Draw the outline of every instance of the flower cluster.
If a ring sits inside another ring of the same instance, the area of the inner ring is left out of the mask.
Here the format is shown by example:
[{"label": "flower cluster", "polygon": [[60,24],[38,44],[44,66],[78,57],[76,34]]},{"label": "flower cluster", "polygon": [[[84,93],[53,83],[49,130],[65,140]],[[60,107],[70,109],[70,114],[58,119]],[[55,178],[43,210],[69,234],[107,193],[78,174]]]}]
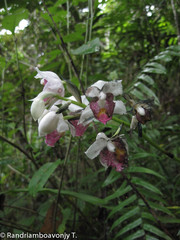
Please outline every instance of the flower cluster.
[{"label": "flower cluster", "polygon": [[[66,131],[70,131],[73,136],[82,136],[92,121],[98,121],[105,124],[112,119],[113,114],[121,115],[126,114],[126,108],[124,104],[121,100],[115,100],[115,96],[121,96],[123,93],[121,80],[107,82],[100,80],[96,82],[87,89],[85,95],[76,97],[77,95],[65,98],[65,90],[64,86],[66,82],[61,80],[55,73],[48,71],[40,71],[37,67],[36,69],[38,73],[34,78],[41,78],[40,83],[44,86],[42,91],[32,100],[31,110],[31,114],[34,120],[38,122],[38,132],[40,137],[45,137],[45,143],[49,146],[53,147],[58,140],[64,135]],[[96,140],[88,149],[85,153],[91,160],[100,155],[100,161],[105,168],[112,167],[116,169],[116,171],[120,171],[127,166],[128,156],[128,149],[126,141],[122,135],[113,138],[109,138],[103,133],[99,133],[96,138]],[[135,114],[132,119],[131,129],[135,128],[137,123],[139,122],[143,124],[150,119],[150,115],[148,105],[139,105],[133,104]],[[68,116],[63,114],[68,112]]]}]

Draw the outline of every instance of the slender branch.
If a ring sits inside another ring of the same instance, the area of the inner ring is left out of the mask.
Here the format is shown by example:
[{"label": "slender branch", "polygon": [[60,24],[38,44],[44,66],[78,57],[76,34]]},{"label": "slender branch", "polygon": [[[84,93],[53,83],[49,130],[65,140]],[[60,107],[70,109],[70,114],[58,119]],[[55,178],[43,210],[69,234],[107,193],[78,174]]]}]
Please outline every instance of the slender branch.
[{"label": "slender branch", "polygon": [[[78,168],[79,164],[78,160],[80,159],[80,150],[81,138],[79,138],[78,141],[77,151],[76,160],[76,168],[75,177],[76,175],[75,180],[75,191],[78,192]],[[78,203],[77,197],[75,201],[75,206],[73,220],[72,229],[75,229],[76,220],[77,206],[77,201]]]},{"label": "slender branch", "polygon": [[65,199],[71,204],[72,204],[73,207],[77,209],[82,218],[88,227],[91,228],[92,231],[93,229],[94,233],[98,234],[99,233],[97,229],[92,224],[88,219],[86,215],[84,215],[84,214],[81,210],[71,199],[66,196],[64,196]]},{"label": "slender branch", "polygon": [[23,108],[23,112],[22,115],[23,113],[22,119],[23,117],[23,128],[26,141],[27,141],[26,125],[25,114],[25,94],[24,81],[22,77],[21,71],[20,70],[19,61],[18,52],[17,43],[17,39],[14,34],[13,38],[14,37],[15,50],[16,56],[17,67],[19,75],[19,78],[21,82],[21,91]]},{"label": "slender branch", "polygon": [[31,156],[19,146],[9,140],[2,136],[0,136],[0,140],[2,140],[6,142],[12,146],[17,149],[21,152],[29,159],[30,159],[37,169],[38,168],[39,168],[38,164],[36,163],[34,158]]},{"label": "slender branch", "polygon": [[63,179],[65,171],[65,167],[67,162],[70,150],[70,148],[72,140],[72,136],[70,134],[69,144],[67,148],[66,154],[65,157],[63,166],[62,171],[60,182],[58,191],[57,200],[54,213],[53,220],[53,231],[55,234],[56,230],[56,221],[58,206],[60,199],[60,195],[62,187]]},{"label": "slender branch", "polygon": [[173,12],[175,22],[177,31],[178,45],[180,45],[180,30],[178,20],[178,18],[175,6],[174,1],[175,0],[171,0],[171,4]]},{"label": "slender branch", "polygon": [[[70,16],[70,5],[69,0],[66,1],[67,11],[67,32],[68,36],[70,32],[70,20],[69,22]],[[71,66],[69,61],[68,60],[68,64],[69,76],[70,81],[72,78]],[[70,52],[70,44],[68,41],[67,46],[68,52]],[[80,78],[81,80],[81,77]]]},{"label": "slender branch", "polygon": [[20,225],[14,224],[16,223],[11,222],[8,220],[4,219],[0,219],[0,225],[12,228],[12,229],[16,229],[24,231],[24,232],[33,233],[35,234],[36,232],[29,229],[27,229]]},{"label": "slender branch", "polygon": [[29,181],[31,180],[27,177],[27,176],[20,172],[9,164],[7,165],[13,172],[17,173],[17,174],[22,176]]},{"label": "slender branch", "polygon": [[123,177],[128,183],[132,188],[136,195],[138,195],[143,201],[148,209],[151,213],[154,218],[161,229],[168,235],[172,238],[172,240],[174,239],[168,231],[162,224],[159,220],[156,214],[151,207],[148,202],[145,198],[139,191],[135,186],[126,175],[122,172],[121,173]]},{"label": "slender branch", "polygon": [[24,207],[12,206],[5,204],[3,204],[3,207],[8,208],[17,209],[17,210],[30,212],[34,214],[41,215],[39,213],[31,209],[26,208]]},{"label": "slender branch", "polygon": [[78,73],[77,69],[71,56],[64,41],[62,36],[53,18],[46,5],[44,0],[42,0],[42,2],[44,6],[44,7],[48,14],[53,24],[60,39],[62,47],[64,50],[70,62],[70,63],[75,75],[79,82],[80,83],[81,89],[84,95],[85,93],[84,88],[81,80]]}]

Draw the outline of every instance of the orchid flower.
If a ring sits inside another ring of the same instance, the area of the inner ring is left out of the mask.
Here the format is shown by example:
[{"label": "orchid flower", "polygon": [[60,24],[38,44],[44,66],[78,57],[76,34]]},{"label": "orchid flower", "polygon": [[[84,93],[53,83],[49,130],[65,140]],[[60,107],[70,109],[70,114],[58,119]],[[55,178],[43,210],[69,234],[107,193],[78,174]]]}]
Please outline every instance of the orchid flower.
[{"label": "orchid flower", "polygon": [[60,137],[64,135],[65,131],[70,130],[72,135],[74,136],[75,134],[75,130],[73,126],[67,121],[63,119],[63,114],[56,114],[56,112],[58,109],[58,107],[54,106],[49,110],[45,110],[43,114],[39,119],[39,124],[38,128],[39,136],[41,137],[45,136],[46,138],[45,143],[48,145],[53,147],[55,143],[59,140]]},{"label": "orchid flower", "polygon": [[96,140],[88,149],[85,153],[86,154],[88,158],[93,159],[99,155],[100,155],[100,161],[102,165],[106,168],[110,167],[110,166],[114,168],[119,172],[123,170],[127,165],[128,157],[128,147],[126,141],[120,136],[116,137],[113,139],[108,138],[103,132],[102,132],[97,135]]},{"label": "orchid flower", "polygon": [[58,76],[58,75],[53,72],[49,71],[40,71],[36,66],[36,70],[38,73],[35,77],[36,79],[41,78],[40,84],[44,85],[43,91],[50,92],[52,92],[59,95],[63,97],[64,95],[64,88],[63,83],[59,77]]},{"label": "orchid flower", "polygon": [[38,73],[35,77],[36,78],[41,78],[41,79],[40,83],[45,86],[44,87],[43,90],[36,98],[32,99],[33,102],[31,106],[31,113],[35,121],[42,115],[46,107],[46,106],[51,107],[55,102],[59,101],[56,97],[55,99],[55,95],[58,95],[62,97],[64,96],[64,87],[62,82],[58,75],[52,72],[48,71],[40,71],[37,67],[36,69]]},{"label": "orchid flower", "polygon": [[[89,124],[88,123],[84,125],[79,122],[79,120],[69,120],[70,123],[74,126],[76,131],[75,136],[82,136],[88,127]],[[70,114],[74,114],[77,113],[82,112],[83,108],[74,104],[71,103],[68,107],[68,108],[70,112]],[[83,96],[82,94],[81,99],[82,104],[88,105],[89,103],[89,102],[84,94]],[[67,99],[71,100],[75,101],[76,100],[74,96],[72,96]],[[63,101],[62,104],[64,103]]]},{"label": "orchid flower", "polygon": [[130,129],[133,130],[137,127],[139,121],[140,124],[145,124],[146,122],[151,120],[151,105],[153,100],[145,100],[143,101],[138,102],[140,103],[135,103],[133,104],[133,108],[134,116],[132,116],[131,124],[130,125]]},{"label": "orchid flower", "polygon": [[86,92],[86,96],[92,98],[90,105],[85,108],[80,119],[80,123],[85,123],[87,118],[87,120],[92,118],[92,114],[97,119],[104,124],[108,123],[106,122],[112,119],[113,112],[114,113],[119,114],[121,115],[126,113],[126,109],[124,103],[121,101],[113,101],[114,97],[122,94],[122,87],[121,80],[115,81],[107,82],[100,80],[94,84],[89,87]]}]

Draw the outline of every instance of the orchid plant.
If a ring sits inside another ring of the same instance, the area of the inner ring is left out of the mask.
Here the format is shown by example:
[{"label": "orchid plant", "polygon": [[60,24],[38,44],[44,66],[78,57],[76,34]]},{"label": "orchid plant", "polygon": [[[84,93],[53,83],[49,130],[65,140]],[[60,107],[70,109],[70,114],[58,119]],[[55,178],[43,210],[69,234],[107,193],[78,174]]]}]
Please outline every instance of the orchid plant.
[{"label": "orchid plant", "polygon": [[[45,143],[49,146],[54,147],[56,142],[62,137],[64,136],[66,131],[70,131],[73,137],[78,136],[82,136],[90,124],[98,121],[104,124],[111,120],[114,114],[121,115],[127,114],[126,107],[123,101],[114,99],[118,96],[124,97],[123,93],[122,80],[112,81],[105,81],[99,80],[86,89],[85,95],[80,96],[79,92],[76,87],[71,84],[71,88],[69,92],[73,93],[74,96],[65,98],[65,90],[64,86],[68,83],[60,79],[57,74],[49,71],[40,71],[37,67],[36,69],[38,73],[34,78],[40,78],[40,83],[44,86],[42,91],[32,101],[31,110],[31,114],[34,120],[38,122],[38,132],[40,137],[45,137]],[[121,172],[128,163],[128,145],[123,135],[116,134],[116,135],[110,138],[106,136],[103,132],[97,134],[95,142],[89,147],[85,153],[89,159],[95,159],[99,154],[101,164],[106,168],[110,167],[115,168],[116,171]],[[132,107],[133,114],[130,129],[131,131],[135,129],[138,124],[144,124],[151,119],[151,107],[146,100],[136,103],[131,98],[129,102]],[[68,112],[68,115],[64,116],[64,112]]]}]

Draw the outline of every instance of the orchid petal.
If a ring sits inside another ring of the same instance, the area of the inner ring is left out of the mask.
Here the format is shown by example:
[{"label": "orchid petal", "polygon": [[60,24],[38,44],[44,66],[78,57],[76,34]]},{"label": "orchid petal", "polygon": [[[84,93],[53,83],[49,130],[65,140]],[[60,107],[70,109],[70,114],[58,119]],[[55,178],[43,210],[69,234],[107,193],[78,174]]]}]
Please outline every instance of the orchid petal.
[{"label": "orchid petal", "polygon": [[110,141],[107,142],[107,147],[110,152],[115,152],[115,148],[114,144]]},{"label": "orchid petal", "polygon": [[114,101],[115,103],[114,113],[116,114],[120,114],[121,115],[126,114],[126,108],[123,102],[118,100],[119,101]]},{"label": "orchid petal", "polygon": [[122,80],[116,80],[118,81],[113,81],[105,83],[102,90],[105,94],[110,93],[111,93],[115,96],[122,95],[123,92],[122,87]]},{"label": "orchid petal", "polygon": [[57,114],[60,115],[59,118],[59,120],[57,126],[57,132],[60,132],[58,133],[63,132],[64,132],[69,130],[69,126],[67,122],[67,121],[64,120],[62,114]]},{"label": "orchid petal", "polygon": [[56,130],[51,133],[46,135],[45,140],[45,142],[48,146],[53,147],[54,147],[55,143],[60,139],[61,135],[62,134],[59,134]]},{"label": "orchid petal", "polygon": [[134,130],[137,126],[138,122],[137,118],[135,117],[137,116],[132,116],[131,124],[130,125],[130,129]]},{"label": "orchid petal", "polygon": [[94,98],[95,97],[99,97],[100,91],[100,89],[96,88],[98,87],[92,86],[90,87],[86,90],[86,96],[89,97]]},{"label": "orchid petal", "polygon": [[36,70],[38,73],[35,77],[36,79],[41,78],[47,80],[49,82],[55,80],[61,81],[61,80],[56,73],[49,71],[40,71],[36,66]]},{"label": "orchid petal", "polygon": [[105,138],[102,138],[98,139],[89,147],[85,153],[86,154],[88,158],[93,159],[99,155],[101,151],[105,148],[107,144],[107,140],[103,139]]},{"label": "orchid petal", "polygon": [[106,139],[104,140],[108,141],[108,137],[102,132],[101,132],[97,134],[96,139],[96,140],[101,139]]},{"label": "orchid petal", "polygon": [[54,131],[55,130],[56,130],[59,119],[59,115],[54,112],[55,111],[51,111],[45,115],[41,120],[39,124],[38,130],[39,132],[39,136],[45,136],[50,133]]},{"label": "orchid petal", "polygon": [[82,136],[86,130],[88,126],[88,125],[85,126],[81,124],[78,124],[78,120],[72,120],[70,121],[71,123],[75,128],[75,136]]},{"label": "orchid petal", "polygon": [[82,112],[79,120],[79,124],[83,124],[84,126],[88,124],[93,121],[93,115],[94,117],[92,110],[91,111],[89,104]]},{"label": "orchid petal", "polygon": [[[75,112],[83,109],[83,108],[74,104],[70,104],[68,108],[70,112]],[[81,99],[83,104],[88,105],[89,103],[89,102],[84,94],[83,96],[82,94]],[[69,97],[68,99],[75,101],[76,101],[75,97],[73,96]],[[64,100],[63,102],[65,102]]]},{"label": "orchid petal", "polygon": [[34,100],[31,106],[31,107],[30,111],[32,116],[35,121],[39,119],[43,113],[45,109],[45,105],[44,101],[38,98]]},{"label": "orchid petal", "polygon": [[140,106],[139,105],[136,109],[138,113],[142,116],[145,116],[146,113],[144,108]]},{"label": "orchid petal", "polygon": [[96,87],[101,90],[106,83],[106,81],[100,80],[97,81],[97,82],[90,86],[95,87]]}]

